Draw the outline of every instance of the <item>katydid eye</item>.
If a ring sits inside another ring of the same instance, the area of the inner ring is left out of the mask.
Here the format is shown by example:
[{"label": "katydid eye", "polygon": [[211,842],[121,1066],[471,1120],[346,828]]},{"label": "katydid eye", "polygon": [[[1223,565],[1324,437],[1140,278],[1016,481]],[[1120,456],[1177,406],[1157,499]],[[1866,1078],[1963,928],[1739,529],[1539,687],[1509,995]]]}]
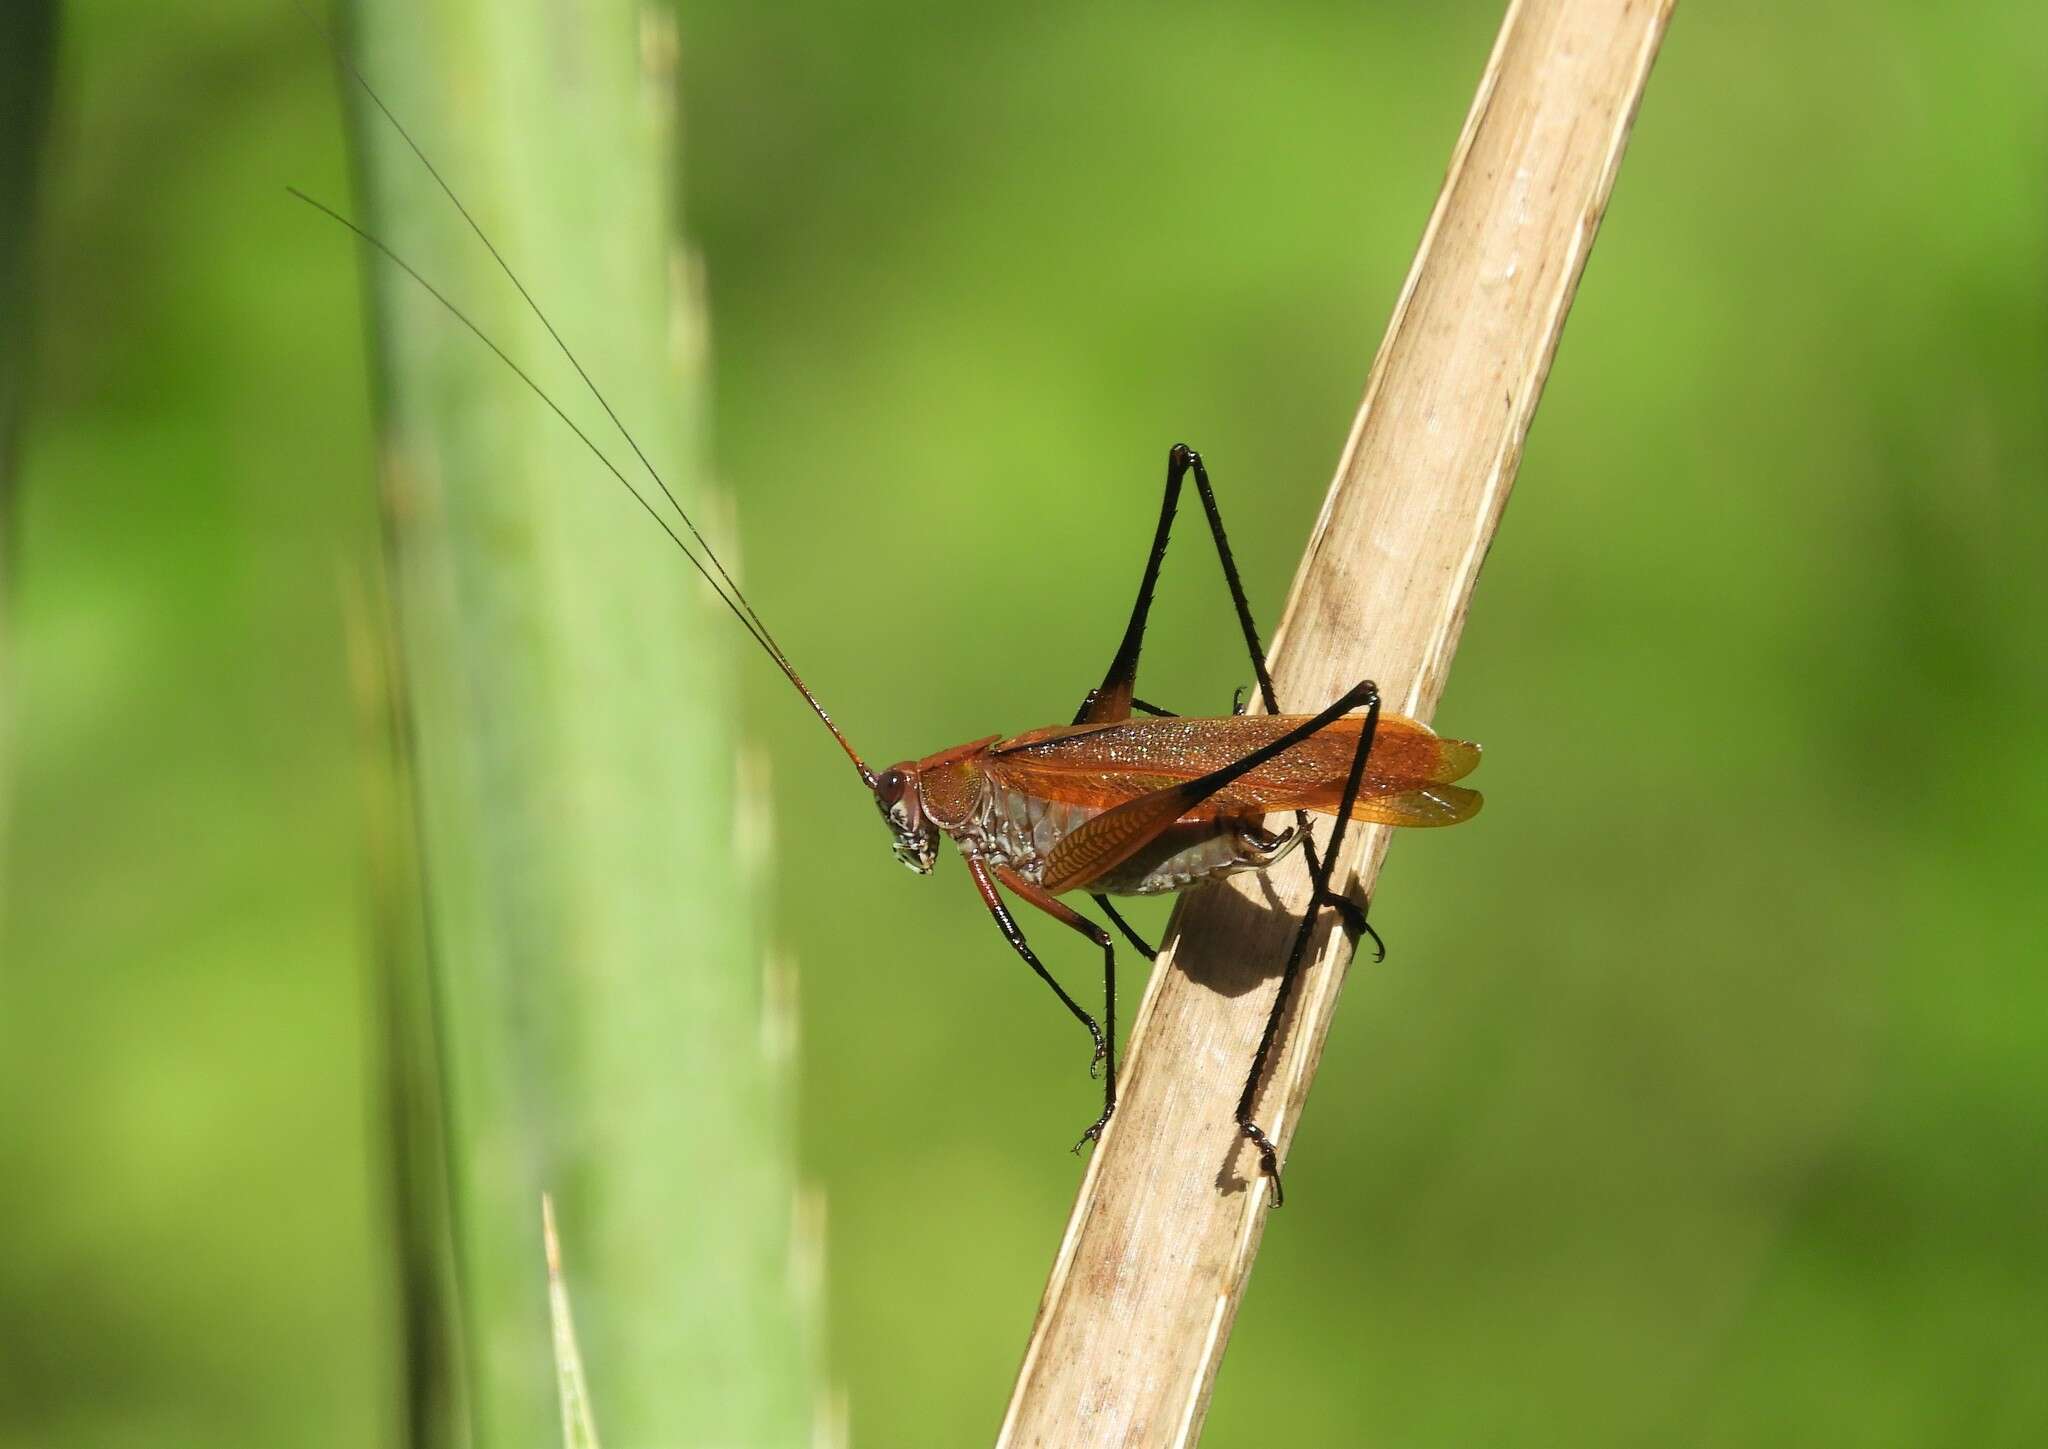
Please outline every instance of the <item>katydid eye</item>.
[{"label": "katydid eye", "polygon": [[892,768],[876,777],[874,789],[876,803],[882,814],[894,824],[904,817],[904,804],[908,791],[908,777],[899,769]]}]

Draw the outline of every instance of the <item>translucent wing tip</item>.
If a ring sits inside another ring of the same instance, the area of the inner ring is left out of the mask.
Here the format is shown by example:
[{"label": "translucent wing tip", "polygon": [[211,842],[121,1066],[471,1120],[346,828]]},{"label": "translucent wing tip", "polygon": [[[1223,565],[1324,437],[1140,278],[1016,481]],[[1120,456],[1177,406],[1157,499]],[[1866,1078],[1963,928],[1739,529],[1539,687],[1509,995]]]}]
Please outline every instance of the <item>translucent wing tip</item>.
[{"label": "translucent wing tip", "polygon": [[1440,737],[1441,765],[1432,778],[1437,782],[1446,783],[1464,778],[1477,768],[1481,761],[1482,750],[1480,745],[1472,742]]},{"label": "translucent wing tip", "polygon": [[[1408,827],[1433,827],[1453,825],[1468,820],[1478,813],[1484,802],[1480,792],[1456,785],[1433,784],[1397,794],[1360,798],[1355,805],[1352,818],[1358,821]],[[1477,747],[1470,747],[1476,765]]]}]

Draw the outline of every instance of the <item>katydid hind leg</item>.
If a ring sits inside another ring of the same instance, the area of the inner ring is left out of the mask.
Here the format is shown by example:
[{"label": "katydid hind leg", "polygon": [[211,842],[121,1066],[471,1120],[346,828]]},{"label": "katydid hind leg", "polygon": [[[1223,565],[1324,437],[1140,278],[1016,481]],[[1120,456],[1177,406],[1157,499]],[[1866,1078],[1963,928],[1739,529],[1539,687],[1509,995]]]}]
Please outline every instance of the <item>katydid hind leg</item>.
[{"label": "katydid hind leg", "polygon": [[1111,723],[1127,719],[1132,711],[1135,680],[1151,605],[1170,537],[1183,476],[1188,466],[1181,456],[1186,450],[1178,446],[1170,456],[1165,495],[1137,595],[1125,632],[1099,686],[1089,692],[1074,716],[1073,724]]},{"label": "katydid hind leg", "polygon": [[1134,797],[1098,814],[1067,834],[1053,849],[1044,868],[1042,886],[1051,895],[1088,887],[1157,836],[1158,831],[1248,774],[1325,729],[1354,709],[1377,701],[1377,690],[1368,680],[1353,688],[1324,710],[1258,748],[1209,773]]},{"label": "katydid hind leg", "polygon": [[1133,708],[1155,715],[1167,714],[1133,697],[1145,628],[1174,523],[1185,478],[1192,470],[1241,630],[1269,712],[1279,712],[1262,647],[1201,455],[1183,443],[1171,447],[1160,513],[1134,605],[1123,636],[1101,684],[1085,698],[1074,719],[1074,724],[1115,722],[1129,717]]},{"label": "katydid hind leg", "polygon": [[1262,1173],[1272,1180],[1274,1207],[1285,1203],[1275,1145],[1253,1116],[1259,1086],[1267,1068],[1321,909],[1328,907],[1336,911],[1348,927],[1354,922],[1378,944],[1379,940],[1354,902],[1331,889],[1330,880],[1352,812],[1361,790],[1365,767],[1376,733],[1381,707],[1380,695],[1367,682],[1366,721],[1355,750],[1326,852],[1320,861],[1310,856],[1311,896],[1290,946],[1275,996],[1238,1103],[1236,1121],[1241,1135],[1255,1145]]},{"label": "katydid hind leg", "polygon": [[[1268,714],[1282,713],[1267,658],[1232,551],[1215,493],[1200,454],[1185,449],[1195,482],[1250,663],[1253,668],[1259,696]],[[1318,857],[1305,810],[1296,812],[1297,827],[1303,831],[1303,854],[1312,871],[1316,868]],[[1233,697],[1232,715],[1242,715],[1246,703],[1242,687]]]},{"label": "katydid hind leg", "polygon": [[[1182,442],[1171,447],[1160,514],[1137,596],[1124,636],[1101,685],[1087,696],[1074,719],[1075,724],[1110,722],[1127,718],[1133,708],[1154,715],[1170,714],[1133,696],[1145,629],[1186,477],[1191,472],[1261,699],[1269,715],[1281,712],[1267,657],[1229,540],[1215,492],[1200,453]],[[1305,831],[1303,849],[1313,869],[1317,855],[1305,812],[1297,812],[1297,825]],[[1233,698],[1232,714],[1242,714],[1245,703],[1242,687]]]}]

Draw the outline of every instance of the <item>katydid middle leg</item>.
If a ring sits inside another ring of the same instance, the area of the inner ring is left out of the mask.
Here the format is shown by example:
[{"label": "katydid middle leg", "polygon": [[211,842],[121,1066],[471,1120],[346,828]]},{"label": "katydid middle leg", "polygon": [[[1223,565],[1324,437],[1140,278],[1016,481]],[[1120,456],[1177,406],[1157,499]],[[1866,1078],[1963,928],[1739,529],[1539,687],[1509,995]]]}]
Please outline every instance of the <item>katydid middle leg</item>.
[{"label": "katydid middle leg", "polygon": [[1116,1107],[1115,958],[1112,939],[1106,930],[1008,867],[997,864],[992,873],[999,884],[1020,899],[1088,938],[1103,952],[1105,1014],[1102,1024],[1102,1045],[1104,1097],[1101,1114],[1074,1145],[1075,1153],[1098,1139]]}]

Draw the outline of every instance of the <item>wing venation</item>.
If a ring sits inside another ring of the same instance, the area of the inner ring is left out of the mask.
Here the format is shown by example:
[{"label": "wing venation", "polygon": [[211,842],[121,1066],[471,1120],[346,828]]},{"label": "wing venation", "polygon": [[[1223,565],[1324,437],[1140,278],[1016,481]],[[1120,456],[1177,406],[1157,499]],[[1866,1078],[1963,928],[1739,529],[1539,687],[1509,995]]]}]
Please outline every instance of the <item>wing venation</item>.
[{"label": "wing venation", "polygon": [[[1305,723],[1307,716],[1233,716],[1213,719],[1163,717],[1038,730],[995,745],[985,767],[1007,785],[1047,798],[1108,808],[1222,768]],[[1410,826],[1448,825],[1471,817],[1481,806],[1479,793],[1452,784],[1475,769],[1481,756],[1478,745],[1439,736],[1426,725],[1404,716],[1382,713],[1353,818],[1361,821]],[[1187,814],[1189,818],[1266,813],[1299,809],[1335,814],[1358,742],[1363,716],[1344,717],[1236,781]]]}]

